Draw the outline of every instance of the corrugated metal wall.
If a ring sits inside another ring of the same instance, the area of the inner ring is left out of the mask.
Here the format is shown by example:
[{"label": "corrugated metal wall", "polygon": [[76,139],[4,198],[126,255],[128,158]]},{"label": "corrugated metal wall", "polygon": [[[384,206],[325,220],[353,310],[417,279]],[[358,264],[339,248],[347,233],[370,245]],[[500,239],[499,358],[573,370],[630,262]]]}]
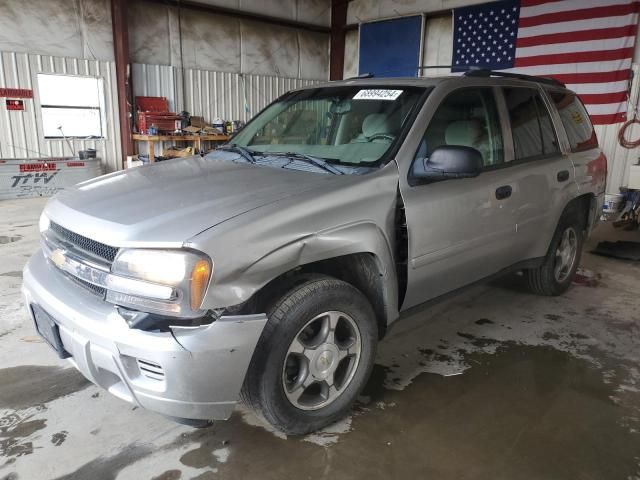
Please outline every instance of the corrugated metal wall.
[{"label": "corrugated metal wall", "polygon": [[3,107],[0,112],[0,158],[51,157],[67,156],[72,155],[64,140],[52,139],[43,139],[37,83],[37,73],[46,73],[95,76],[104,78],[106,130],[106,138],[95,140],[73,140],[74,150],[78,151],[88,148],[96,148],[108,172],[118,169],[120,165],[120,142],[117,112],[117,94],[115,86],[115,67],[113,62],[59,57],[21,53],[0,52],[0,87],[33,89],[34,98],[25,100],[25,111],[8,111]]},{"label": "corrugated metal wall", "polygon": [[[620,186],[627,186],[629,177],[630,165],[639,163],[640,155],[640,148],[630,149],[626,149],[620,146],[618,142],[618,134],[622,124],[615,124],[611,125],[596,126],[595,129],[600,144],[607,157],[609,166],[607,188],[607,193],[618,193]],[[632,116],[632,111],[633,105],[637,105],[638,99],[640,96],[640,65],[634,64],[632,68],[634,73],[634,77],[630,93],[629,110],[628,117]],[[640,129],[637,124],[627,130],[626,137],[633,140],[640,138]]]},{"label": "corrugated metal wall", "polygon": [[[184,96],[180,69],[168,66],[141,64],[134,64],[132,70],[134,96],[167,96],[171,110],[179,112],[186,109],[191,115],[202,116],[207,122],[211,122],[217,117],[226,120],[240,120],[247,121],[268,104],[287,91],[321,81],[249,74],[243,74],[195,69],[184,69]],[[139,147],[139,153],[146,153],[146,145],[141,143]],[[155,151],[160,153],[163,145],[158,144]]]},{"label": "corrugated metal wall", "polygon": [[[160,65],[134,64],[132,70],[134,96],[163,96],[168,98],[170,107],[176,111],[186,110],[192,115],[202,116],[209,122],[218,116],[226,120],[240,120],[247,121],[269,103],[287,91],[322,81],[305,79],[211,71],[195,69],[185,69],[184,76],[185,84],[183,96],[182,87],[182,77],[178,68]],[[248,109],[245,109],[245,97]]]},{"label": "corrugated metal wall", "polygon": [[[10,52],[0,52],[0,88],[24,88],[33,90],[35,98],[25,100],[25,112],[0,110],[0,158],[55,157],[72,155],[64,140],[43,138],[37,82],[37,73],[45,73],[98,76],[104,79],[106,130],[106,138],[94,140],[72,140],[75,152],[88,148],[97,149],[107,171],[118,170],[121,165],[114,62],[110,62]],[[182,89],[182,76],[179,69],[171,66],[134,64],[132,70],[134,95],[164,96],[169,99],[170,107],[176,111],[188,110],[192,115],[202,116],[208,121],[212,121],[217,115],[226,120],[248,120],[265,106],[286,91],[321,81],[258,75],[252,75],[192,69],[185,70],[185,96]],[[140,151],[146,152],[142,144]]]}]

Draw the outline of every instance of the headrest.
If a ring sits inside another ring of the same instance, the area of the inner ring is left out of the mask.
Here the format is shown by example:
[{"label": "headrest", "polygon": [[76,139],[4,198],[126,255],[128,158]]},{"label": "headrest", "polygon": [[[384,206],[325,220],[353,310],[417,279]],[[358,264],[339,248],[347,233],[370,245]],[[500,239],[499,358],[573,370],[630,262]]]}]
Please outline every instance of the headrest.
[{"label": "headrest", "polygon": [[362,126],[362,132],[365,137],[370,137],[376,134],[387,134],[392,132],[391,127],[388,120],[388,115],[379,113],[375,113],[367,116],[364,120]]},{"label": "headrest", "polygon": [[447,127],[445,133],[445,141],[447,145],[453,145],[473,147],[477,141],[480,133],[482,129],[480,123],[477,119],[473,119],[469,120],[452,121]]}]

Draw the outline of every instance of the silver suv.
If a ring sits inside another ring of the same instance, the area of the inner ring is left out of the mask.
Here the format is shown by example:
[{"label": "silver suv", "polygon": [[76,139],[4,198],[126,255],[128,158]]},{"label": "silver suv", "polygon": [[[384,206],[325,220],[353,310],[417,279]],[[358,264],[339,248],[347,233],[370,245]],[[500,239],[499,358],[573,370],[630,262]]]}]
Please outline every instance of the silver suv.
[{"label": "silver suv", "polygon": [[171,160],[99,177],[58,194],[49,201],[41,217],[42,249],[31,258],[24,272],[24,296],[38,331],[62,358],[68,358],[88,379],[126,401],[191,424],[229,417],[239,397],[284,433],[300,434],[322,428],[346,413],[371,374],[377,343],[403,311],[496,274],[521,270],[534,293],[556,296],[568,289],[579,262],[583,241],[599,218],[608,168],[587,113],[576,95],[553,80],[476,71],[464,76],[434,79],[353,79],[290,91],[267,107],[225,146],[205,156]]}]

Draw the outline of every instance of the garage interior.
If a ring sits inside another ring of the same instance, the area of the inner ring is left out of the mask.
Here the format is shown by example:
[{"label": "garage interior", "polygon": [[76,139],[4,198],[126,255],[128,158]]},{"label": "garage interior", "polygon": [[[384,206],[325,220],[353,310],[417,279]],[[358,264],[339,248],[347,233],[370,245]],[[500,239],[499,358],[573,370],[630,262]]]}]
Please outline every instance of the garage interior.
[{"label": "garage interior", "polygon": [[[217,149],[276,98],[296,88],[373,73],[374,77],[450,76],[455,46],[455,16],[461,9],[486,4],[486,0],[386,0],[378,2],[366,0],[5,0],[0,6],[0,175],[0,480],[145,479],[163,480],[363,478],[508,479],[640,479],[640,250],[602,253],[613,242],[639,242],[638,217],[640,207],[640,128],[637,119],[640,87],[640,50],[637,1],[594,0],[587,5],[568,0],[574,21],[582,9],[631,7],[608,19],[631,18],[632,38],[617,61],[621,76],[600,83],[610,95],[608,103],[589,92],[582,98],[594,120],[598,141],[608,160],[606,198],[602,220],[585,245],[578,273],[569,291],[555,298],[529,294],[519,272],[478,285],[410,312],[394,324],[380,343],[371,377],[348,416],[328,427],[300,438],[282,435],[239,403],[230,419],[199,430],[123,402],[88,381],[66,361],[57,359],[35,330],[21,294],[23,267],[40,246],[39,217],[50,196],[87,178]],[[548,3],[522,0],[519,7]]]}]

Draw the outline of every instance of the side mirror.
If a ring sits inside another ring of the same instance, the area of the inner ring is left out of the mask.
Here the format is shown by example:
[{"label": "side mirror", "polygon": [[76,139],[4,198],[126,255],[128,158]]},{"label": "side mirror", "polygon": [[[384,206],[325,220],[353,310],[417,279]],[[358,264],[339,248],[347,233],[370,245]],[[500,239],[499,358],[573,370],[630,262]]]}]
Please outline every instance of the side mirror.
[{"label": "side mirror", "polygon": [[442,146],[435,149],[428,158],[419,158],[414,161],[412,169],[412,174],[413,178],[417,179],[434,181],[439,180],[476,177],[480,174],[483,168],[483,160],[480,152],[475,148],[464,146]]}]

